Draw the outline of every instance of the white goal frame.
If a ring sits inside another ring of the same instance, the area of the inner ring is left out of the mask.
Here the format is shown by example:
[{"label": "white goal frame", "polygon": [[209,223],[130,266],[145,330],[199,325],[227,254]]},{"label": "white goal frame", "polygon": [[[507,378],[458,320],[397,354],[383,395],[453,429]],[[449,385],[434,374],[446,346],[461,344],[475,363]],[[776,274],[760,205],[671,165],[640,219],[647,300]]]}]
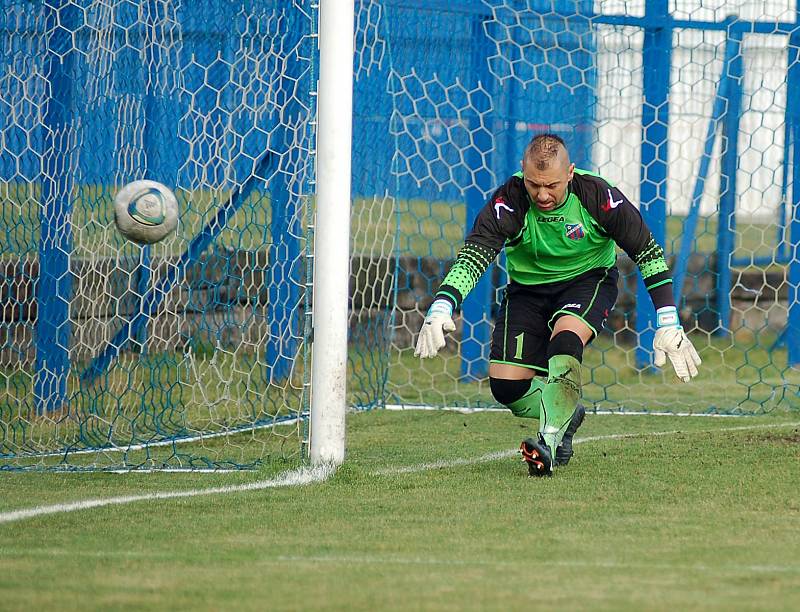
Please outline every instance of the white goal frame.
[{"label": "white goal frame", "polygon": [[348,306],[350,243],[352,113],[355,0],[321,0],[319,11],[319,37],[320,69],[318,93],[318,110],[315,235],[314,248],[313,319],[310,433],[310,459],[313,464],[342,464],[345,453]]}]

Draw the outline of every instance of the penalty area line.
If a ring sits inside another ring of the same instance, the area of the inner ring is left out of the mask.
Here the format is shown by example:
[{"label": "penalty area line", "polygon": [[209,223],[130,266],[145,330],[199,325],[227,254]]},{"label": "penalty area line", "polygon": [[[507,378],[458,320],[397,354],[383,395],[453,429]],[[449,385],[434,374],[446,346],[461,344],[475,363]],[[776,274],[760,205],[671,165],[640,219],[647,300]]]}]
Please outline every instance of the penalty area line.
[{"label": "penalty area line", "polygon": [[336,469],[330,465],[321,465],[315,467],[292,470],[271,479],[236,485],[178,491],[168,491],[137,495],[123,496],[101,499],[91,499],[74,502],[35,507],[8,512],[0,513],[0,523],[7,523],[52,514],[56,514],[115,505],[122,505],[136,502],[194,497],[209,495],[251,491],[282,487],[305,485],[325,481]]},{"label": "penalty area line", "polygon": [[[573,439],[573,445],[597,441],[633,439],[649,437],[657,437],[684,434],[689,435],[722,432],[731,432],[764,429],[774,429],[800,426],[800,422],[788,422],[777,424],[761,424],[698,430],[694,431],[680,430],[675,430],[656,432],[647,432],[612,434],[593,436]],[[421,464],[382,469],[371,472],[372,476],[399,475],[441,469],[486,463],[515,456],[520,452],[516,450],[497,451],[476,457],[448,460],[442,460]]]}]

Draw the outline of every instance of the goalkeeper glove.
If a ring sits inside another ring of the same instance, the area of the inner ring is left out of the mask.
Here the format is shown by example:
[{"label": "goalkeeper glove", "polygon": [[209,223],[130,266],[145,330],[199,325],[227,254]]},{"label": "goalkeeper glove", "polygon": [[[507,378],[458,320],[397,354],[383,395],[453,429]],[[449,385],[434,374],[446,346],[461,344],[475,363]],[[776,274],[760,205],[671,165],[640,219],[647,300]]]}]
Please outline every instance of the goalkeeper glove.
[{"label": "goalkeeper glove", "polygon": [[423,358],[430,358],[435,357],[439,350],[445,346],[444,332],[450,332],[455,331],[455,324],[452,319],[453,307],[447,300],[438,299],[433,302],[427,313],[420,331],[414,355]]},{"label": "goalkeeper glove", "polygon": [[657,328],[653,342],[654,356],[654,363],[657,367],[661,367],[665,364],[668,357],[678,377],[684,382],[688,382],[699,373],[697,368],[701,363],[701,359],[679,323],[676,306],[670,306],[657,309]]}]

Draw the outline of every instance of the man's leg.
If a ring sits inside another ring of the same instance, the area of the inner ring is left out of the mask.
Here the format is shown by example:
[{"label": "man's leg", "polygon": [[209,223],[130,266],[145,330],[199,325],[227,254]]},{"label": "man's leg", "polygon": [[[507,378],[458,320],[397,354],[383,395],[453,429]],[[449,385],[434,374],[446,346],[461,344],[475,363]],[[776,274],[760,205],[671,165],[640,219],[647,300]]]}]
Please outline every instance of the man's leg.
[{"label": "man's leg", "polygon": [[556,465],[565,465],[572,455],[572,438],[582,422],[586,411],[577,404],[581,396],[581,363],[584,348],[602,329],[617,297],[618,271],[614,268],[592,270],[561,286],[551,305],[556,309],[551,319],[552,331],[547,351],[548,379],[542,394],[543,406],[540,422],[540,438],[554,456]]},{"label": "man's leg", "polygon": [[556,449],[555,466],[563,466],[568,464],[574,453],[572,447],[572,442],[575,434],[584,421],[586,412],[584,407],[579,403],[572,415],[572,416],[560,443]]},{"label": "man's leg", "polygon": [[541,396],[545,381],[540,377],[535,377],[533,369],[505,364],[491,363],[489,368],[490,386],[493,396],[497,402],[509,408],[514,416],[525,418],[533,418],[538,419],[540,415]]},{"label": "man's leg", "polygon": [[515,416],[526,418],[539,418],[541,397],[547,371],[546,348],[549,341],[550,330],[542,301],[530,288],[517,286],[512,283],[507,288],[493,331],[489,370],[490,386],[493,396],[499,403],[508,407]]},{"label": "man's leg", "polygon": [[547,352],[548,362],[548,377],[542,393],[542,411],[539,430],[540,436],[549,449],[552,458],[556,458],[556,451],[569,427],[578,407],[578,402],[581,396],[581,367],[584,345],[592,338],[593,332],[580,318],[564,314],[556,322]]}]

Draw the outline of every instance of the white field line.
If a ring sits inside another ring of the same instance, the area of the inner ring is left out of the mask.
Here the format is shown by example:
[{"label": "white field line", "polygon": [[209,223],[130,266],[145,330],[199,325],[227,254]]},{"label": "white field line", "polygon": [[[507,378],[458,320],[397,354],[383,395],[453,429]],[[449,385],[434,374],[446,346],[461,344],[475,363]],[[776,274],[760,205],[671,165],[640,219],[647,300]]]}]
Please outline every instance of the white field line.
[{"label": "white field line", "polygon": [[[684,417],[725,418],[750,418],[751,415],[741,414],[729,414],[657,411],[633,411],[621,410],[617,411],[607,410],[587,410],[587,414],[595,415],[624,416],[661,416]],[[392,411],[449,411],[467,414],[482,412],[496,412],[509,413],[508,408],[492,407],[468,408],[469,407],[447,406],[443,407],[439,406],[408,404],[385,404],[384,409]]]},{"label": "white field line", "polygon": [[101,470],[95,472],[80,470],[64,470],[58,474],[94,474],[98,473],[129,474],[157,474],[172,473],[195,474],[199,473],[220,474],[239,474],[258,471],[255,469],[228,469],[206,468],[151,468],[143,469],[131,468],[127,469]]},{"label": "white field line", "polygon": [[0,513],[0,523],[7,523],[36,517],[44,515],[70,512],[114,505],[120,505],[143,501],[183,498],[219,494],[225,494],[289,486],[295,486],[309,484],[326,480],[335,470],[331,465],[323,465],[311,468],[302,468],[286,472],[273,479],[242,484],[191,490],[158,492],[147,494],[87,500],[46,506],[41,506],[2,513]]},{"label": "white field line", "polygon": [[[127,452],[157,447],[198,442],[216,438],[232,436],[244,433],[286,425],[293,425],[304,419],[304,416],[279,421],[264,423],[260,425],[239,427],[224,431],[212,433],[201,433],[196,435],[127,445],[116,445],[111,441],[109,446],[67,451],[70,456],[119,452]],[[451,406],[444,407],[425,405],[388,404],[383,408],[393,411],[451,411],[466,414],[481,412],[508,412],[507,408],[492,407],[480,408],[470,408]],[[742,418],[750,415],[659,412],[641,411],[618,411],[601,410],[590,412],[595,415],[630,416],[671,416],[690,417]],[[65,456],[65,451],[34,453],[25,457],[45,458]],[[108,470],[113,473],[146,472],[149,470],[122,470]],[[152,472],[187,471],[199,472],[203,470],[161,470],[157,469]],[[210,469],[209,472],[225,473],[227,471]],[[229,470],[236,473],[242,470]]]},{"label": "white field line", "polygon": [[[378,555],[336,555],[286,556],[282,555],[275,557],[262,557],[251,560],[255,564],[303,564],[316,565],[323,564],[385,566],[397,565],[401,566],[480,567],[519,567],[519,561],[451,558],[382,556]],[[630,563],[607,560],[563,560],[550,562],[552,566],[559,567],[595,569],[671,571],[676,569],[691,572],[718,573],[722,575],[764,573],[800,573],[800,565],[772,565],[754,564],[748,565],[736,564],[720,566],[709,566],[705,564],[691,564],[677,563],[673,564],[640,562]],[[59,557],[105,559],[168,559],[173,557],[170,552],[117,550],[84,550],[49,548],[37,549],[4,549],[1,555],[7,557],[29,556],[44,557]]]},{"label": "white field line", "polygon": [[[392,565],[409,566],[416,565],[427,566],[476,567],[519,567],[519,561],[452,558],[386,556],[374,555],[331,555],[289,556],[282,555],[274,557],[259,557],[252,560],[253,564],[307,564],[316,565],[323,564],[388,566]],[[771,565],[755,564],[747,565],[737,564],[722,566],[709,566],[705,564],[691,564],[677,563],[673,564],[640,562],[630,563],[607,560],[564,560],[551,562],[552,566],[559,567],[623,570],[640,570],[669,571],[677,569],[682,571],[716,573],[727,575],[739,573],[747,574],[756,573],[800,573],[800,565]],[[10,557],[27,556],[108,559],[172,559],[172,553],[147,550],[134,551],[128,550],[83,550],[52,548],[36,548],[32,549],[4,549],[1,556]]]},{"label": "white field line", "polygon": [[[411,557],[353,556],[280,556],[274,559],[258,559],[256,563],[272,562],[281,564],[292,563],[320,564],[324,563],[370,565],[408,565],[469,567],[470,566],[500,566],[519,567],[519,561],[488,561],[477,559],[470,560],[460,559],[446,559]],[[646,569],[660,571],[666,571],[678,569],[682,571],[717,573],[725,575],[736,573],[800,573],[800,565],[745,565],[737,564],[725,566],[709,566],[705,564],[696,564],[630,563],[611,561],[591,561],[570,560],[566,561],[551,561],[550,564],[557,567],[574,567],[627,570],[638,570]]]},{"label": "white field line", "polygon": [[[336,469],[328,464],[312,468],[302,468],[287,472],[273,479],[237,485],[178,491],[170,491],[147,494],[100,499],[93,499],[75,502],[36,507],[0,513],[0,523],[7,523],[50,514],[64,513],[87,509],[145,501],[223,494],[309,484],[324,481],[333,474]],[[769,429],[800,426],[800,422],[788,423],[764,424],[693,431],[674,430],[670,431],[603,435],[575,439],[573,445],[595,441],[648,437],[669,436],[683,433],[688,435],[707,433]],[[420,472],[429,470],[479,464],[514,456],[517,451],[508,450],[495,452],[472,458],[450,460],[384,469],[373,471],[371,475],[393,475]]]},{"label": "white field line", "polygon": [[[764,429],[774,429],[800,426],[800,422],[791,423],[747,425],[741,426],[700,430],[676,430],[657,432],[647,432],[620,434],[612,434],[578,438],[573,439],[573,445],[596,441],[630,439],[646,437],[655,437],[675,435],[683,433],[689,435],[708,433],[742,431]],[[514,456],[520,452],[516,449],[489,453],[478,457],[466,459],[442,460],[417,465],[389,468],[373,471],[371,475],[392,475],[414,473],[430,470],[464,466],[489,462]]]}]

